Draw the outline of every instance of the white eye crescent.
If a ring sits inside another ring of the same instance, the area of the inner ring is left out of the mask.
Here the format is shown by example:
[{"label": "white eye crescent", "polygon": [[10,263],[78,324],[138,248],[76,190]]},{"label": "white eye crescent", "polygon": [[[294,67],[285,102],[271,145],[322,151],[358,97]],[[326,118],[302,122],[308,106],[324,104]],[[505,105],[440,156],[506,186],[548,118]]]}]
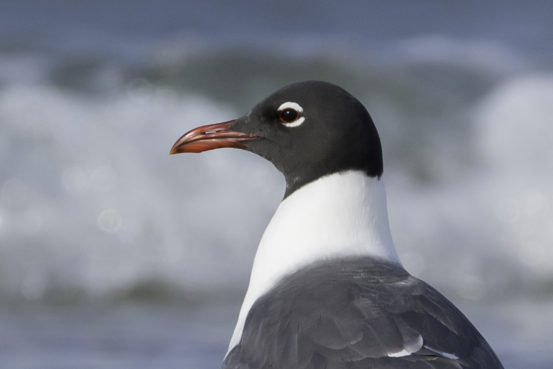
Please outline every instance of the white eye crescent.
[{"label": "white eye crescent", "polygon": [[277,110],[279,120],[287,127],[298,127],[304,122],[305,118],[302,114],[304,109],[298,104],[294,102],[285,102],[281,104]]}]

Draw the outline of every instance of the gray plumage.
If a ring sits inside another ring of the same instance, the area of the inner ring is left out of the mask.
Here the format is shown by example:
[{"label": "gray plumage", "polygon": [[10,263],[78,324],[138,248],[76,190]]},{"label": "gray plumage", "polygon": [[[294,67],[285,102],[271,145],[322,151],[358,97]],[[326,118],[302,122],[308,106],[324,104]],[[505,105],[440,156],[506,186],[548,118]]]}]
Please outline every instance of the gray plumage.
[{"label": "gray plumage", "polygon": [[254,304],[248,315],[240,343],[229,352],[223,364],[223,369],[383,369],[387,368],[432,369],[448,369],[475,368],[498,369],[503,368],[493,351],[479,333],[463,314],[441,294],[424,282],[412,276],[399,265],[366,257],[326,261],[303,269],[284,279]]}]

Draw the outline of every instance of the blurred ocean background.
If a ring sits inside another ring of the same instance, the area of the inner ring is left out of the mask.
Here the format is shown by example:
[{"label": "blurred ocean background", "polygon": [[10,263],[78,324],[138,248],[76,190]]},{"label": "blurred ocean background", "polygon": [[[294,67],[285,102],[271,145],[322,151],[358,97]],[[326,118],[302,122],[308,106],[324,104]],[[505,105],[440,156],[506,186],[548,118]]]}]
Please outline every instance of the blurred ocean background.
[{"label": "blurred ocean background", "polygon": [[508,369],[549,369],[553,367],[553,35],[553,3],[548,0],[523,2],[511,0],[480,2],[292,1],[62,0],[0,0],[0,369],[161,368],[207,369],[220,367],[238,312],[258,240],[284,192],[284,181],[270,164],[244,151],[228,150],[170,157],[167,153],[175,140],[191,127],[240,117],[263,97],[289,82],[320,78],[340,85],[356,95],[369,109],[382,136],[392,231],[400,257],[408,270],[437,287],[467,314],[495,349]]}]

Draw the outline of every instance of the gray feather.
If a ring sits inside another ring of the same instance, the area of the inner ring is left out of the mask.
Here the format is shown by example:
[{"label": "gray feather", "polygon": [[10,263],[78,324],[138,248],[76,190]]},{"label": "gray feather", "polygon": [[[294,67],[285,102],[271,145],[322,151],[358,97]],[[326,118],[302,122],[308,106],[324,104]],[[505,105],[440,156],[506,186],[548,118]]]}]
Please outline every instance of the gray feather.
[{"label": "gray feather", "polygon": [[[249,312],[240,343],[229,352],[223,364],[223,369],[370,369],[400,368],[419,369],[466,369],[475,368],[502,369],[501,364],[492,350],[479,333],[461,312],[442,295],[427,284],[411,276],[399,265],[369,258],[348,258],[320,263],[301,270],[283,280],[265,295],[258,299]],[[388,355],[408,350],[405,355],[398,357]],[[425,343],[421,348],[420,336]]]}]

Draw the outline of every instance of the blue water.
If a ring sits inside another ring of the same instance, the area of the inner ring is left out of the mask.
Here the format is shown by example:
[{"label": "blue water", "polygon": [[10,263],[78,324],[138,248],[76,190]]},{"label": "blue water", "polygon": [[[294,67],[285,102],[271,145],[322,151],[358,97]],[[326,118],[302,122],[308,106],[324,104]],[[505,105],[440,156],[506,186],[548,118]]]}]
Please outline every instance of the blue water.
[{"label": "blue water", "polygon": [[[147,369],[151,368],[178,369],[186,368],[205,369],[218,367],[223,359],[238,306],[234,304],[210,305],[192,308],[176,304],[133,304],[102,306],[95,305],[64,307],[6,309],[0,310],[0,367],[8,369],[111,368]],[[518,301],[508,307],[501,304],[493,305],[486,308],[465,303],[460,305],[486,337],[508,369],[549,369],[553,363],[550,352],[551,332],[553,328],[553,320],[550,316],[551,299],[537,304]],[[521,317],[522,313],[533,313],[528,317]],[[541,319],[534,314],[542,315],[546,319]]]},{"label": "blue water", "polygon": [[288,82],[319,78],[340,84],[360,98],[369,109],[382,137],[391,228],[401,261],[414,274],[436,286],[464,309],[510,368],[552,368],[553,358],[548,351],[553,341],[552,303],[553,139],[553,7],[550,1],[502,1],[447,3],[427,1],[403,3],[380,1],[227,2],[223,1],[72,1],[3,0],[0,5],[0,368],[214,368],[222,359],[246,285],[255,247],[284,190],[281,176],[265,161],[240,151],[212,152],[194,156],[168,157],[168,149],[181,134],[194,126],[238,117],[264,96]]},{"label": "blue water", "polygon": [[13,369],[36,368],[46,369],[57,368],[211,368],[219,366],[226,349],[226,331],[230,330],[229,317],[223,309],[187,309],[169,305],[148,306],[140,305],[103,307],[99,306],[52,308],[42,309],[5,310],[0,313],[0,325],[2,332],[0,339],[0,367]]}]

